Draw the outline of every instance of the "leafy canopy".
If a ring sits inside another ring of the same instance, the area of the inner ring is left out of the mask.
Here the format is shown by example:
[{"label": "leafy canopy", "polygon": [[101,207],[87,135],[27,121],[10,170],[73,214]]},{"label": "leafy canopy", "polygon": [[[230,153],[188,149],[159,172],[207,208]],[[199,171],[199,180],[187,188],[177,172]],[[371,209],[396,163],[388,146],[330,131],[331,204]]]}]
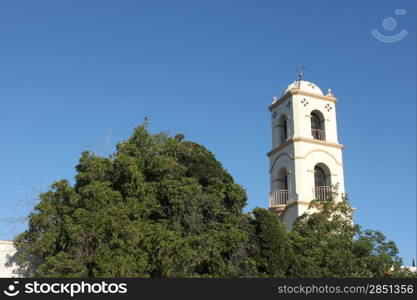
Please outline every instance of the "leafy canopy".
[{"label": "leafy canopy", "polygon": [[327,200],[313,200],[309,208],[316,209],[315,213],[302,215],[296,221],[290,234],[293,244],[295,256],[292,264],[288,270],[287,277],[323,277],[327,278],[336,277],[383,277],[398,276],[402,275],[400,267],[402,262],[398,254],[398,250],[394,242],[385,240],[385,236],[379,231],[368,230],[362,231],[359,225],[354,225],[352,221],[352,209],[345,196],[340,202],[334,201],[336,191],[334,191]]},{"label": "leafy canopy", "polygon": [[62,277],[173,277],[215,276],[227,277],[246,276],[252,274],[252,267],[246,254],[247,236],[244,225],[248,218],[241,213],[247,199],[245,192],[207,149],[195,143],[183,140],[182,136],[170,137],[164,134],[150,135],[145,124],[138,127],[127,141],[118,144],[116,153],[106,159],[84,151],[76,168],[77,172],[75,186],[71,186],[66,180],[55,182],[49,191],[40,195],[40,201],[29,218],[29,229],[16,238],[16,243],[20,249],[20,263],[35,276]]}]

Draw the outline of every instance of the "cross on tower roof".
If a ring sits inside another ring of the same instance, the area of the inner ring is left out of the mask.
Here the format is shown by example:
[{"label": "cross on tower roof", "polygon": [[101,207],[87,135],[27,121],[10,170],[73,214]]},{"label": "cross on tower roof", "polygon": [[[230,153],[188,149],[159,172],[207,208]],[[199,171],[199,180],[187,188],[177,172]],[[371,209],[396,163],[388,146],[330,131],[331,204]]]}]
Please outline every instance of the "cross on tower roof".
[{"label": "cross on tower roof", "polygon": [[303,74],[302,72],[305,68],[305,66],[300,66],[300,67],[296,69],[299,71],[298,76],[299,77],[298,81],[301,81],[302,79]]}]

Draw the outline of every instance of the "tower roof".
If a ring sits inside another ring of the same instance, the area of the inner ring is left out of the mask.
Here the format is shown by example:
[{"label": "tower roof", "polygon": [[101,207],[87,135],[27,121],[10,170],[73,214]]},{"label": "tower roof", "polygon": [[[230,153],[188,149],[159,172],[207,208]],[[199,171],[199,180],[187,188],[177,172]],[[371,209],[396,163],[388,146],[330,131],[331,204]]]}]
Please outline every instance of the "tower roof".
[{"label": "tower roof", "polygon": [[300,81],[295,81],[289,85],[288,86],[284,91],[282,94],[283,95],[292,89],[299,89],[304,91],[321,95],[323,95],[323,93],[321,89],[315,84],[311,82],[303,80],[298,80]]}]

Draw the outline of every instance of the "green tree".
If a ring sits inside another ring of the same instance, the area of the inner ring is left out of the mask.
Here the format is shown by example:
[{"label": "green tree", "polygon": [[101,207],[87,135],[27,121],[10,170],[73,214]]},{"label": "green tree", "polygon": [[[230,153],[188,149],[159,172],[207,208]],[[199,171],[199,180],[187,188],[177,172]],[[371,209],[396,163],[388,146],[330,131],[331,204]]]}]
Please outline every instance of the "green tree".
[{"label": "green tree", "polygon": [[255,239],[254,245],[256,245],[255,250],[252,254],[257,267],[258,276],[263,277],[285,277],[287,270],[292,262],[293,258],[293,248],[288,232],[283,224],[273,215],[265,209],[255,208],[253,211],[254,218],[252,222]]},{"label": "green tree", "polygon": [[401,259],[398,255],[398,250],[394,242],[385,240],[385,236],[378,231],[368,230],[362,231],[359,225],[354,225],[352,221],[352,209],[346,197],[339,202],[334,201],[335,192],[330,195],[329,200],[315,200],[311,202],[310,209],[316,209],[315,213],[305,214],[299,217],[294,224],[291,236],[294,247],[295,258],[288,271],[288,277],[323,277],[327,278],[336,277],[388,277],[400,270]]},{"label": "green tree", "polygon": [[18,257],[22,270],[27,270],[31,276],[54,277],[236,277],[253,275],[254,266],[247,254],[249,247],[248,225],[249,218],[241,212],[247,201],[245,192],[207,149],[198,144],[184,140],[181,134],[173,138],[163,134],[150,135],[145,124],[138,127],[127,141],[117,145],[115,154],[106,158],[87,152],[83,153],[76,168],[75,186],[71,186],[66,180],[55,182],[49,191],[40,195],[40,201],[30,215],[28,229],[14,240],[19,250]]}]

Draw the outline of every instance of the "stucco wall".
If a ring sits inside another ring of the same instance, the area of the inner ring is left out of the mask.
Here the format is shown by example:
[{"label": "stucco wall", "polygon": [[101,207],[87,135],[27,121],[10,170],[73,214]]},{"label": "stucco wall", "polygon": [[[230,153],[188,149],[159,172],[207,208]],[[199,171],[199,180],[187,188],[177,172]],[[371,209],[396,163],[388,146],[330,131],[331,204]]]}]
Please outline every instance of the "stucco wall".
[{"label": "stucco wall", "polygon": [[14,277],[18,277],[12,273],[16,269],[16,265],[14,264],[11,266],[7,266],[8,258],[14,255],[16,251],[16,249],[11,241],[6,241],[0,240],[0,278]]}]

